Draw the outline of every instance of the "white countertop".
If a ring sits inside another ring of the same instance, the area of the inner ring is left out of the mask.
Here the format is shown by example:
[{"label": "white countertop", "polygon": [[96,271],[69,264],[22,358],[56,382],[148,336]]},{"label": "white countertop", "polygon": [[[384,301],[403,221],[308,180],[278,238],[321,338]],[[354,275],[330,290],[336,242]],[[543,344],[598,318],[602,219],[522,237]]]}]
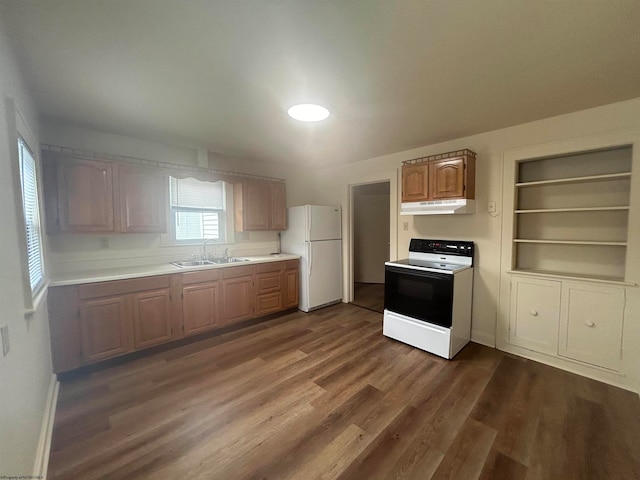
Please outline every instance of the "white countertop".
[{"label": "white countertop", "polygon": [[229,267],[298,259],[299,255],[285,254],[278,254],[276,255],[252,256],[246,256],[240,257],[250,260],[245,262],[207,265],[188,267],[179,267],[169,263],[154,265],[149,265],[104,269],[58,274],[51,276],[49,287],[62,286],[118,280],[152,276],[197,271],[214,268],[227,268]]}]

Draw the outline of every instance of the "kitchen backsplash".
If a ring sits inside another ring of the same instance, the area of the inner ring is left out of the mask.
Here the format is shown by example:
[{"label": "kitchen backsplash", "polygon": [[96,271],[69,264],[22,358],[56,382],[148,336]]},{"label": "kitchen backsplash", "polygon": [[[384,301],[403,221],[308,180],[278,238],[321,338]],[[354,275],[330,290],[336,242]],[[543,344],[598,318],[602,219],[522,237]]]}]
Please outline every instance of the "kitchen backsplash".
[{"label": "kitchen backsplash", "polygon": [[[52,275],[90,270],[167,263],[172,261],[189,259],[193,254],[201,255],[202,245],[171,246],[162,244],[160,234],[98,235],[83,235],[61,234],[48,236],[48,253],[47,258],[49,273]],[[278,251],[278,232],[266,231],[268,232],[256,232],[236,233],[235,244],[207,244],[207,254],[222,256],[226,247],[229,251],[229,255],[240,256],[267,255]]]}]

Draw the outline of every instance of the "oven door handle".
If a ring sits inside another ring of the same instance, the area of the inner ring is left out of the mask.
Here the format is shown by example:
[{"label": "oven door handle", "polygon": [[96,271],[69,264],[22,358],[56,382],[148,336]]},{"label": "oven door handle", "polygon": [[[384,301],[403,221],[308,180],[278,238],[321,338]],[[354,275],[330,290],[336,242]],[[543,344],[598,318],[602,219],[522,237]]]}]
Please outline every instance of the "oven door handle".
[{"label": "oven door handle", "polygon": [[385,267],[385,271],[406,275],[420,276],[426,278],[441,279],[445,278],[446,279],[451,278],[451,275],[446,273],[439,273],[409,268],[398,267],[387,265]]}]

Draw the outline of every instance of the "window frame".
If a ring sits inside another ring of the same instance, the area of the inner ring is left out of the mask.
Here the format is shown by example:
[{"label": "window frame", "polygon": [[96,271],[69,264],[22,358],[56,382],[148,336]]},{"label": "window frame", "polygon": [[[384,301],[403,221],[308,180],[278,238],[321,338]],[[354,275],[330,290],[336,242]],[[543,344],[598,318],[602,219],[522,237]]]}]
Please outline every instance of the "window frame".
[{"label": "window frame", "polygon": [[[226,244],[233,243],[234,239],[233,235],[234,229],[230,221],[234,216],[229,212],[233,209],[232,200],[232,185],[222,180],[208,183],[212,183],[222,182],[223,196],[223,209],[200,209],[188,207],[174,207],[171,203],[171,190],[170,186],[171,180],[171,175],[168,176],[169,188],[169,194],[167,198],[168,209],[167,210],[169,228],[166,237],[166,244],[176,246],[201,245],[205,240],[209,240],[213,244]],[[180,240],[176,238],[175,217],[175,213],[180,211],[203,212],[217,212],[219,216],[220,239],[188,239]],[[209,182],[206,180],[202,180],[195,178],[195,180]]]}]

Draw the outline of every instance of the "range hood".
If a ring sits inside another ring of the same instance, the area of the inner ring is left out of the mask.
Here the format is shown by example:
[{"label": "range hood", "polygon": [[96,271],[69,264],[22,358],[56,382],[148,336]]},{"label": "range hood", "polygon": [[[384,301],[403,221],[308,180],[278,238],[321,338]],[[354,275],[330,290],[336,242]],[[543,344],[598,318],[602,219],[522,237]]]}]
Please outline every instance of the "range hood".
[{"label": "range hood", "polygon": [[401,203],[400,215],[426,215],[449,214],[469,214],[475,212],[475,200],[469,199],[453,199],[449,200],[438,200],[415,202],[405,202]]}]

